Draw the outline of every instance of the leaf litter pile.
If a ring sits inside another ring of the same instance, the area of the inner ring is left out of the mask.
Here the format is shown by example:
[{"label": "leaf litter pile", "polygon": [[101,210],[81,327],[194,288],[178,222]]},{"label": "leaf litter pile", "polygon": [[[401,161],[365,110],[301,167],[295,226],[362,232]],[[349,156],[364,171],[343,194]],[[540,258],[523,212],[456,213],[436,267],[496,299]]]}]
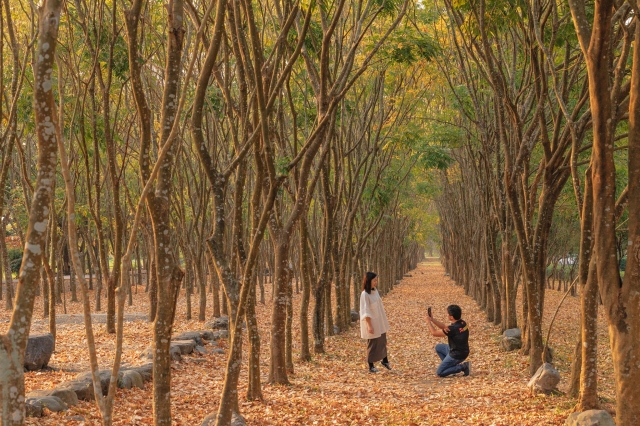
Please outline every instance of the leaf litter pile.
[{"label": "leaf litter pile", "polygon": [[[381,368],[378,374],[369,374],[365,360],[365,341],[360,338],[357,325],[337,336],[328,337],[325,344],[326,354],[315,355],[310,363],[296,362],[289,386],[267,384],[269,350],[270,304],[270,285],[266,283],[267,305],[257,304],[257,314],[261,336],[261,370],[264,401],[245,401],[244,396],[247,380],[246,351],[243,360],[245,365],[240,380],[240,409],[249,425],[303,425],[562,425],[577,401],[564,395],[570,374],[570,366],[579,325],[579,297],[568,297],[556,317],[549,344],[555,351],[554,365],[561,373],[560,396],[531,396],[526,387],[528,380],[528,358],[516,352],[505,353],[500,346],[500,328],[487,322],[485,315],[463,289],[445,276],[441,265],[432,262],[421,264],[383,299],[390,325],[388,348],[392,371]],[[175,425],[199,425],[203,418],[217,410],[222,387],[226,362],[227,342],[223,340],[218,343],[226,354],[189,355],[172,364],[172,414]],[[472,376],[439,378],[434,373],[440,361],[433,349],[435,344],[446,340],[430,336],[426,322],[426,307],[431,306],[437,320],[446,321],[446,306],[453,303],[460,305],[471,330],[470,337]],[[83,324],[58,324],[56,350],[49,364],[54,370],[25,373],[27,391],[50,388],[88,369],[88,354]],[[149,381],[143,389],[117,390],[115,410],[115,425],[152,425],[152,385]],[[615,404],[612,364],[604,318],[601,311],[599,317],[599,392],[603,407],[612,410]],[[100,425],[99,412],[94,402],[82,402],[63,413],[51,413],[40,419],[28,418],[27,425]],[[125,322],[123,363],[134,365],[145,363],[138,355],[151,344],[152,326],[144,321]],[[114,336],[106,333],[105,324],[94,324],[101,368],[110,368],[115,346]],[[186,321],[184,294],[179,300],[174,333],[202,329],[204,325],[196,320]],[[547,290],[546,295],[544,334],[562,296],[562,292]],[[38,298],[31,333],[47,332],[47,322],[42,317],[42,299]],[[141,291],[134,295],[134,305],[126,308],[128,313],[145,313],[148,307],[148,296]],[[299,353],[297,314],[294,323],[294,357]],[[0,332],[6,332],[9,312],[0,312]],[[67,313],[81,313],[81,304],[67,302]],[[299,310],[300,295],[294,295],[294,313]],[[245,332],[244,350],[248,346]]]}]

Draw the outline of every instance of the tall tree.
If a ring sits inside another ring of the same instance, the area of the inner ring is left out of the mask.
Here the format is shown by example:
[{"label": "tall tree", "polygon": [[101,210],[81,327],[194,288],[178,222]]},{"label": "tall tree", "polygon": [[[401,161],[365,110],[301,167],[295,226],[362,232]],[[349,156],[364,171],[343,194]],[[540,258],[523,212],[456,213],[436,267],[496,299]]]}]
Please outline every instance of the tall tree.
[{"label": "tall tree", "polygon": [[0,338],[0,383],[2,394],[2,424],[11,425],[22,425],[25,421],[25,389],[23,364],[33,312],[36,292],[40,277],[40,267],[46,241],[46,232],[56,173],[57,153],[57,136],[59,132],[53,90],[53,73],[62,2],[55,0],[45,0],[38,12],[38,44],[35,57],[42,59],[34,63],[34,102],[35,118],[38,147],[38,172],[33,199],[31,205],[24,252],[17,286],[15,305],[7,334]]}]

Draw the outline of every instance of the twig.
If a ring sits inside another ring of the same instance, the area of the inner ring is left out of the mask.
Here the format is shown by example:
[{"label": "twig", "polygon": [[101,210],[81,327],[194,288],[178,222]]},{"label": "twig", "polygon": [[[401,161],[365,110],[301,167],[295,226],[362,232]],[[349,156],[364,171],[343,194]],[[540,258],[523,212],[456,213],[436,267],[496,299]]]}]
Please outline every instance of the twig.
[{"label": "twig", "polygon": [[554,322],[561,306],[564,301],[569,293],[573,288],[579,277],[578,275],[574,280],[565,293],[558,306],[550,323],[546,339],[544,348],[542,354],[542,362],[545,363],[547,357],[546,357],[548,349],[548,344],[551,330]]}]

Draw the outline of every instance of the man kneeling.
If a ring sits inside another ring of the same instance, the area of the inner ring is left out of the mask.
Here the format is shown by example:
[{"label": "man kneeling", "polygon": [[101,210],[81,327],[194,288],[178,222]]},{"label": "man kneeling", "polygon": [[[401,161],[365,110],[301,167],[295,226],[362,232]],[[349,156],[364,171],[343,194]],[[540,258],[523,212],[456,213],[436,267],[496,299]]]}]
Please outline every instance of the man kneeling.
[{"label": "man kneeling", "polygon": [[447,307],[447,313],[451,324],[447,326],[431,316],[430,307],[427,319],[431,334],[436,337],[448,337],[448,344],[437,344],[435,348],[436,352],[442,361],[436,372],[439,377],[444,377],[462,372],[467,376],[471,373],[471,363],[465,361],[469,354],[469,347],[468,343],[469,331],[467,323],[461,319],[462,311],[458,305],[451,305]]}]

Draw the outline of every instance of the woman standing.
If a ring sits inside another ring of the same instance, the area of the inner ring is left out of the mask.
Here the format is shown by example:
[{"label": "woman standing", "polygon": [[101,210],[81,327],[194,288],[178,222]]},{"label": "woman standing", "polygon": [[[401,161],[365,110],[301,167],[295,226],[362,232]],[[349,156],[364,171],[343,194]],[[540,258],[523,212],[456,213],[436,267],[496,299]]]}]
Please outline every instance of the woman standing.
[{"label": "woman standing", "polygon": [[367,354],[367,360],[370,373],[377,373],[378,371],[374,366],[374,362],[382,360],[382,365],[389,370],[391,369],[387,356],[387,344],[386,333],[389,329],[389,326],[381,298],[376,288],[378,281],[377,274],[370,272],[366,272],[363,282],[363,291],[360,298],[360,308],[361,338],[368,339]]}]

